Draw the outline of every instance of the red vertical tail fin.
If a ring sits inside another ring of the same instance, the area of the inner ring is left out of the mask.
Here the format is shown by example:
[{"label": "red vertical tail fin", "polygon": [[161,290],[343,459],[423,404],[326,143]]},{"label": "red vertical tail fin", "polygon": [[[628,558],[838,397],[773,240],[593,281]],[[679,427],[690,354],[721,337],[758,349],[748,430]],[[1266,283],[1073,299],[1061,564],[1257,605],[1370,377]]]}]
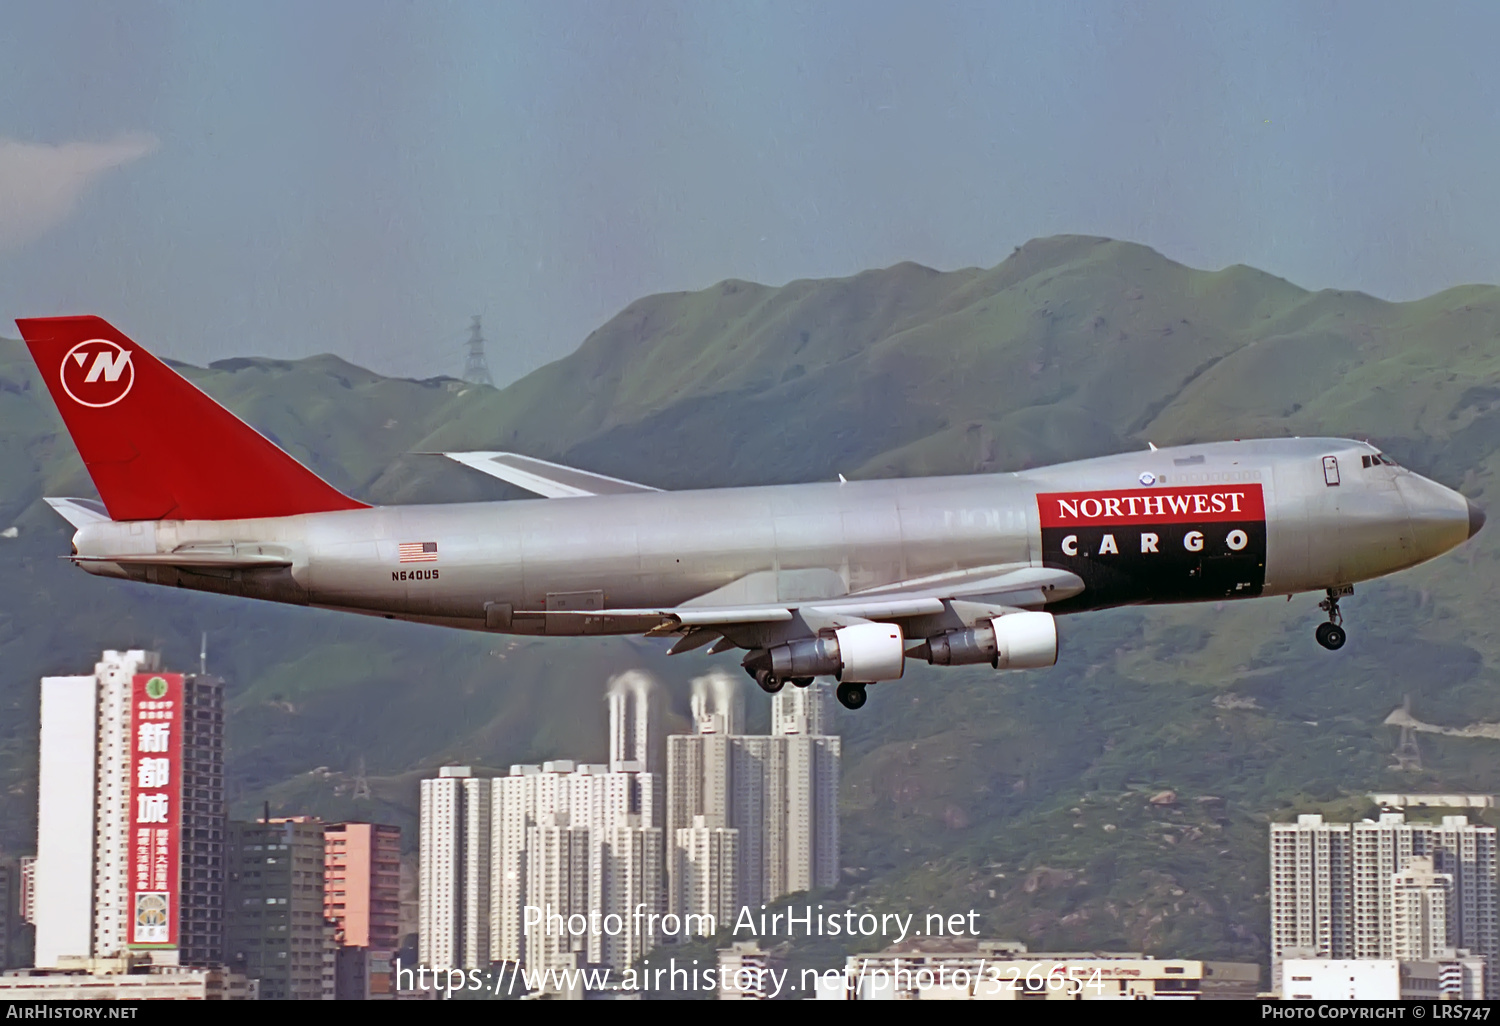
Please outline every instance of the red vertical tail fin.
[{"label": "red vertical tail fin", "polygon": [[269,517],[358,508],[366,505],[346,497],[100,317],[80,316],[17,320],[17,324],[112,519],[119,520],[192,519],[218,520]]}]

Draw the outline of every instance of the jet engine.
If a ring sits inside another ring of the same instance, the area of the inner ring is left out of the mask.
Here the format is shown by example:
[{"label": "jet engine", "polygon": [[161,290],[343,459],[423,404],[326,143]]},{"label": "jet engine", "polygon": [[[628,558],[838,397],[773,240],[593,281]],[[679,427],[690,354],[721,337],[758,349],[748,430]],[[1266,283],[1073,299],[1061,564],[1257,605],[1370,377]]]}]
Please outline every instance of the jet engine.
[{"label": "jet engine", "polygon": [[959,665],[987,663],[998,669],[1028,669],[1055,665],[1058,653],[1054,615],[1043,612],[1017,612],[992,619],[969,629],[948,632],[928,639],[911,654],[937,665]]},{"label": "jet engine", "polygon": [[904,668],[904,637],[899,626],[881,623],[865,623],[837,629],[829,636],[801,639],[753,652],[747,656],[743,665],[765,689],[774,690],[787,680],[802,681],[821,675],[831,675],[846,683],[864,683],[901,678]]}]

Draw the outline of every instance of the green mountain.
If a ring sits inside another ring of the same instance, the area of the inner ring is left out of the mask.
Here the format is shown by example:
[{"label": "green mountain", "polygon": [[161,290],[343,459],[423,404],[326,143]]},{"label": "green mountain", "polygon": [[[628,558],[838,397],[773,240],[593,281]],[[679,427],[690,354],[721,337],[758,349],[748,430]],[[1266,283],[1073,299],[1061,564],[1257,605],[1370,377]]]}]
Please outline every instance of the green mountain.
[{"label": "green mountain", "polygon": [[[1191,270],[1141,246],[1092,237],[1036,239],[994,268],[939,272],[908,263],[847,278],[768,287],[732,280],[699,292],[651,296],[630,305],[567,357],[504,389],[384,378],[328,355],[292,362],[237,358],[182,372],[341,488],[376,503],[517,497],[507,486],[417,451],[508,448],[667,488],[1010,469],[1157,444],[1249,436],[1331,434],[1371,438],[1403,462],[1486,503],[1500,465],[1500,288],[1470,285],[1400,305],[1352,292],[1310,292],[1250,268]],[[1316,597],[1100,613],[1061,621],[1063,657],[1053,670],[1018,674],[911,667],[903,682],[877,686],[859,714],[842,714],[845,893],[829,896],[901,911],[978,911],[987,936],[1019,936],[1036,947],[1137,949],[1188,956],[1265,958],[1266,822],[1295,808],[1363,814],[1371,790],[1500,790],[1496,740],[1422,733],[1423,770],[1394,771],[1389,715],[1408,694],[1417,719],[1446,728],[1500,720],[1500,645],[1489,606],[1500,536],[1493,527],[1453,554],[1388,581],[1362,586],[1344,606],[1352,642],[1336,655],[1315,646]],[[211,667],[229,680],[229,768],[235,808],[387,817],[412,826],[418,777],[444,761],[492,767],[549,757],[601,758],[605,745],[603,689],[610,674],[639,667],[663,682],[681,716],[689,679],[734,657],[664,656],[662,643],[619,639],[541,641],[462,633],[92,579],[65,563],[69,531],[39,499],[93,491],[22,345],[0,341],[0,531],[0,567],[10,596],[0,607],[0,852],[22,854],[33,845],[38,677],[86,669],[102,647],[159,646],[173,666],[192,666],[205,631]],[[355,802],[350,785],[362,761],[375,797]]]}]

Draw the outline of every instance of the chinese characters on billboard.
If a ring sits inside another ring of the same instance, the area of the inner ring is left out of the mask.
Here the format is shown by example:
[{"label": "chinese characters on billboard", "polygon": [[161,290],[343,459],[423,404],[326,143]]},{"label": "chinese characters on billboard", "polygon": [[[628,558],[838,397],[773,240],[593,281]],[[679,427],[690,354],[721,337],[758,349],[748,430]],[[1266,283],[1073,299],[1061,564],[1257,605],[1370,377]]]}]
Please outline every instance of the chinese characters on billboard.
[{"label": "chinese characters on billboard", "polygon": [[180,783],[182,742],[183,678],[180,674],[139,674],[133,678],[131,738],[131,800],[129,906],[131,912],[129,942],[134,947],[176,946],[178,939],[181,799]]}]

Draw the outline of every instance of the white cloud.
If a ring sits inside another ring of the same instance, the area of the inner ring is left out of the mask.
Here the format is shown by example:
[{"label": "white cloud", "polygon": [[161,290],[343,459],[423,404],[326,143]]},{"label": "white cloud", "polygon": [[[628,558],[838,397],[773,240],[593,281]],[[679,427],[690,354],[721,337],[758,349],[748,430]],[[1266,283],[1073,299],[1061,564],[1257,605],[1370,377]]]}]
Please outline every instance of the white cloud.
[{"label": "white cloud", "polygon": [[67,218],[90,185],[105,173],[138,159],[156,149],[157,138],[147,135],[126,135],[105,143],[72,142],[54,146],[0,138],[0,252],[17,248],[37,238]]}]

